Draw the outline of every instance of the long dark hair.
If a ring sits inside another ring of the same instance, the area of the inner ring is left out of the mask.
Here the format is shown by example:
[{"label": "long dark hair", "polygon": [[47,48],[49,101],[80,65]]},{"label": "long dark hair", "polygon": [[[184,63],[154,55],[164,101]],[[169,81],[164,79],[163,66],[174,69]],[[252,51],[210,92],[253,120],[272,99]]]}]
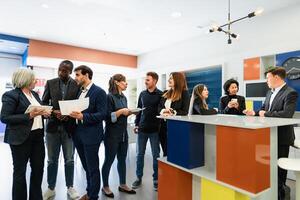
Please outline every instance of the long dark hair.
[{"label": "long dark hair", "polygon": [[193,92],[194,98],[197,99],[197,98],[200,100],[200,104],[203,104],[199,106],[201,106],[206,109],[208,109],[208,105],[207,105],[206,101],[202,95],[202,93],[204,89],[207,86],[203,84],[198,84],[194,87]]},{"label": "long dark hair", "polygon": [[125,81],[126,81],[126,77],[124,75],[120,74],[116,74],[112,76],[109,81],[109,93],[115,94],[119,93],[117,84],[116,83],[116,82]]},{"label": "long dark hair", "polygon": [[173,77],[174,83],[174,89],[170,89],[165,93],[163,95],[164,98],[168,99],[172,99],[172,101],[176,101],[181,99],[182,97],[182,92],[185,90],[187,90],[187,84],[186,79],[184,73],[180,72],[173,72],[169,75]]}]

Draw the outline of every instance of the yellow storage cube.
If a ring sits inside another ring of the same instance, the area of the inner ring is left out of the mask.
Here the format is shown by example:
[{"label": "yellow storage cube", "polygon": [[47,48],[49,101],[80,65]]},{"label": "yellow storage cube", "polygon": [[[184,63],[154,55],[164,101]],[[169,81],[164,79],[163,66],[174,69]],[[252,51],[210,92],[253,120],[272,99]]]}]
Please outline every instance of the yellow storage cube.
[{"label": "yellow storage cube", "polygon": [[202,178],[201,181],[201,200],[250,200],[250,198],[249,197],[245,195],[235,191],[231,189],[220,185],[206,179]]}]

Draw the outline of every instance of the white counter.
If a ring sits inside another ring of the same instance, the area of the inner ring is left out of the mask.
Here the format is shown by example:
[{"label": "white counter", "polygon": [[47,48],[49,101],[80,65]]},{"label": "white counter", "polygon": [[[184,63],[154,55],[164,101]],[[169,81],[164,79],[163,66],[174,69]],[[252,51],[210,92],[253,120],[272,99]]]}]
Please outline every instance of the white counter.
[{"label": "white counter", "polygon": [[268,117],[248,116],[228,115],[222,114],[218,114],[216,115],[201,115],[179,116],[171,116],[167,117],[163,116],[158,116],[158,118],[173,120],[183,121],[190,122],[207,124],[214,125],[228,126],[241,128],[254,129],[266,128],[280,126],[298,124],[300,124],[300,119],[290,118],[274,118]]}]

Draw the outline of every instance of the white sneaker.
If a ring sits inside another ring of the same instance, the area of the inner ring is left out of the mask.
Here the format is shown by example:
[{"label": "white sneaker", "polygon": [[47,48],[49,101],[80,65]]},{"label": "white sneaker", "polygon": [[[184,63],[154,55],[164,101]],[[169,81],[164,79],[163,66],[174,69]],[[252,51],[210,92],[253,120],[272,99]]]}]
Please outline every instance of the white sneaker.
[{"label": "white sneaker", "polygon": [[52,190],[48,188],[46,192],[45,192],[43,196],[43,200],[48,200],[56,195],[55,190]]},{"label": "white sneaker", "polygon": [[67,191],[67,193],[71,199],[76,199],[80,197],[79,193],[72,187],[69,187]]}]

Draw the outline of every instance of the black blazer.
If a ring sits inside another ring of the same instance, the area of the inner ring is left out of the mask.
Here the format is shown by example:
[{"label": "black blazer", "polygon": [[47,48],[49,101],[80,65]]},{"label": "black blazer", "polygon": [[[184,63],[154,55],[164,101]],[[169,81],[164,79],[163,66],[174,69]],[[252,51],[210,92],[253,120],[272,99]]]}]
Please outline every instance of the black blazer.
[{"label": "black blazer", "polygon": [[[5,134],[4,138],[4,142],[13,145],[19,145],[25,142],[28,137],[29,137],[33,123],[33,119],[30,119],[29,114],[24,114],[29,105],[31,104],[27,98],[19,88],[17,88],[12,90],[5,92],[2,97],[2,98],[1,121],[6,124]],[[38,95],[38,94],[32,91],[33,96],[35,97],[40,104],[42,104]]]},{"label": "black blazer", "polygon": [[[286,85],[277,93],[272,103],[270,111],[269,110],[270,104],[271,91],[268,91],[265,101],[263,105],[260,110],[265,110],[265,117],[273,117],[288,118],[292,118],[296,109],[298,95],[296,91]],[[278,144],[281,145],[292,145],[294,142],[295,138],[293,125],[288,125],[286,126],[282,126],[278,127]],[[255,114],[258,115],[259,111]]]},{"label": "black blazer", "polygon": [[205,109],[203,106],[202,100],[200,98],[196,98],[194,101],[193,106],[193,112],[192,114],[208,115],[212,115],[217,114],[217,111],[213,108],[211,108]]},{"label": "black blazer", "polygon": [[[47,81],[45,86],[45,90],[42,99],[43,104],[53,106],[54,111],[55,110],[60,110],[58,101],[59,101],[63,99],[60,86],[60,80],[59,78],[55,78]],[[62,122],[59,120],[53,115],[51,115],[51,116],[47,121],[46,131],[49,133],[56,133],[59,125],[63,124],[63,125],[68,133],[70,134],[74,131],[75,125],[75,120],[71,118],[68,118],[68,121],[64,121]],[[79,91],[79,87],[75,81],[71,78],[70,77],[70,81],[68,84],[64,100],[72,100],[77,99],[77,98]]]},{"label": "black blazer", "polygon": [[[189,108],[190,98],[188,91],[189,90],[185,90],[182,92],[182,96],[181,99],[178,100],[171,103],[171,108],[177,112],[177,115],[187,115],[188,113]],[[167,99],[163,97],[162,97],[159,104],[158,109],[159,113],[162,109],[165,109],[165,103]],[[166,92],[165,90],[164,94]]]},{"label": "black blazer", "polygon": [[[220,101],[219,106],[220,113],[225,114],[242,115],[244,115],[242,111],[246,109],[245,98],[243,96],[235,95],[233,96],[228,95],[221,97]],[[238,102],[239,106],[239,108],[238,109],[234,108],[231,108],[227,107],[228,103],[232,100],[230,99],[233,99],[236,98]]]}]

